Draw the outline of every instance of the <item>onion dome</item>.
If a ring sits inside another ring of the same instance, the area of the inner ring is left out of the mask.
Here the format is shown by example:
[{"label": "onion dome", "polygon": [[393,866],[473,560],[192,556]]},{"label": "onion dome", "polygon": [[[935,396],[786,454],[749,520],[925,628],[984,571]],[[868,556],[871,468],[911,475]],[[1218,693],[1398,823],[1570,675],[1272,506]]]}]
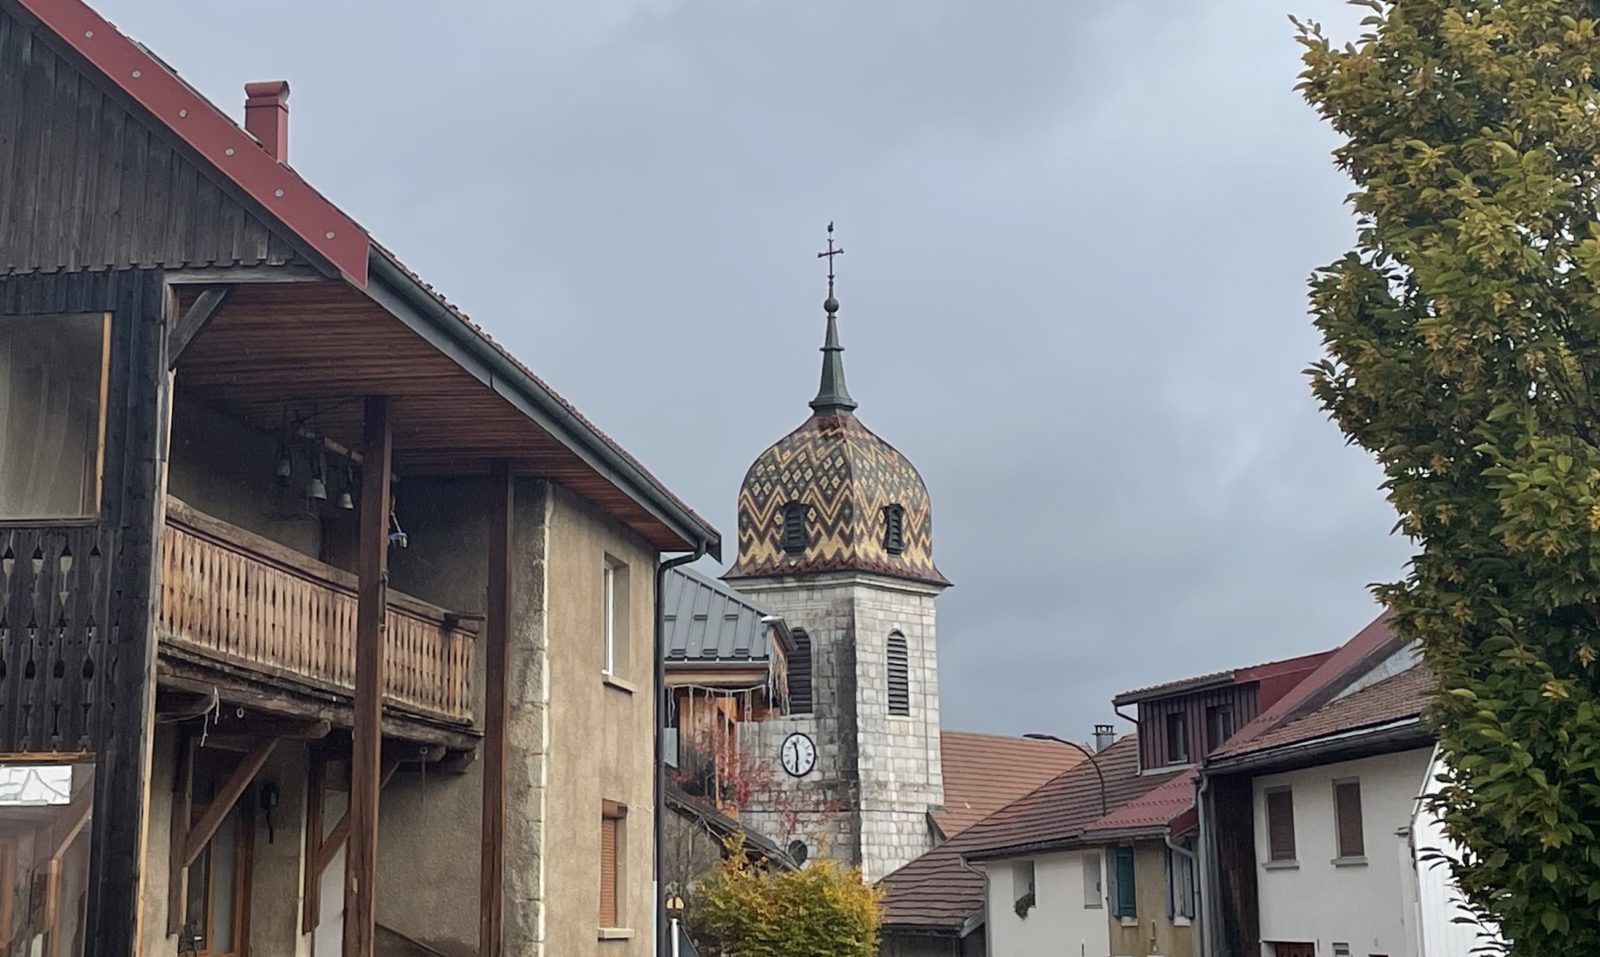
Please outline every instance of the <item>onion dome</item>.
[{"label": "onion dome", "polygon": [[943,586],[950,585],[933,562],[931,505],[924,481],[906,457],[862,424],[855,414],[858,405],[847,390],[830,277],[821,379],[810,418],[761,454],[747,472],[738,496],[738,558],[724,578],[737,579],[829,572],[867,572]]}]

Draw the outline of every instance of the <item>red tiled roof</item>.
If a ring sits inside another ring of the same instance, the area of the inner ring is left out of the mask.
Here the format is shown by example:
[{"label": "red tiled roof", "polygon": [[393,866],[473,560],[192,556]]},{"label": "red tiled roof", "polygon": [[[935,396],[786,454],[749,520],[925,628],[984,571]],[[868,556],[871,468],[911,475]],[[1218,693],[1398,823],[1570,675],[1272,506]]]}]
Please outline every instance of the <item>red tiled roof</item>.
[{"label": "red tiled roof", "polygon": [[1245,667],[1215,672],[1209,674],[1170,681],[1123,692],[1113,699],[1113,704],[1119,706],[1159,697],[1223,685],[1263,680],[1277,675],[1291,673],[1299,669],[1312,670],[1334,652],[1325,651],[1291,658],[1271,661]]},{"label": "red tiled roof", "polygon": [[967,732],[945,731],[941,733],[941,756],[945,807],[929,813],[945,838],[953,837],[990,814],[1082,762],[1085,756],[1073,748],[1053,742]]},{"label": "red tiled roof", "polygon": [[1348,684],[1360,671],[1403,646],[1404,641],[1388,627],[1389,612],[1385,611],[1352,638],[1326,658],[1318,668],[1282,697],[1241,728],[1226,742],[1208,756],[1208,761],[1237,753],[1262,734],[1303,710],[1317,707],[1319,697],[1324,700],[1338,689]]},{"label": "red tiled roof", "polygon": [[1312,713],[1265,732],[1243,746],[1230,752],[1230,757],[1251,754],[1308,742],[1327,736],[1376,727],[1420,716],[1438,684],[1425,665],[1419,664],[1344,697],[1335,699]]},{"label": "red tiled roof", "polygon": [[[885,892],[885,927],[926,929],[954,933],[983,909],[984,882],[980,872],[965,865],[963,855],[986,854],[1043,843],[1065,843],[1080,835],[1084,828],[1102,815],[1100,787],[1094,767],[1084,761],[892,873],[880,883]],[[1096,762],[1105,778],[1107,804],[1113,807],[1147,793],[1169,780],[1171,775],[1139,775],[1137,736],[1129,735],[1096,756]]]},{"label": "red tiled roof", "polygon": [[1096,834],[1168,827],[1173,821],[1194,807],[1194,782],[1197,771],[1192,767],[1167,780],[1156,788],[1116,809],[1092,823],[1085,831],[1086,837]]}]

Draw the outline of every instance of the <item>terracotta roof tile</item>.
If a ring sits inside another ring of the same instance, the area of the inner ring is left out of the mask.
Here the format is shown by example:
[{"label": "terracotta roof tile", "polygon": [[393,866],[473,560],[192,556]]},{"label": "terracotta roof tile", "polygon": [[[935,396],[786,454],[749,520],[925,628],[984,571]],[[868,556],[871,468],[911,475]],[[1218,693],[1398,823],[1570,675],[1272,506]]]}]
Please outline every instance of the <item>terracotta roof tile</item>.
[{"label": "terracotta roof tile", "polygon": [[1335,699],[1314,712],[1263,733],[1242,747],[1230,752],[1230,756],[1255,753],[1307,742],[1330,735],[1379,726],[1420,716],[1438,683],[1425,665],[1419,664],[1344,697]]},{"label": "terracotta roof tile", "polygon": [[1067,746],[1052,742],[966,732],[946,731],[941,734],[941,755],[944,791],[944,808],[929,813],[945,837],[953,837],[992,813],[1083,761],[1083,754]]},{"label": "terracotta roof tile", "polygon": [[[1085,760],[884,878],[885,927],[931,929],[955,934],[983,908],[984,882],[980,871],[966,867],[963,856],[1043,843],[1070,841],[1101,816],[1100,790],[1095,768]],[[1097,755],[1096,760],[1105,778],[1107,803],[1114,807],[1150,791],[1169,780],[1172,775],[1139,775],[1137,737],[1131,734]]]},{"label": "terracotta roof tile", "polygon": [[1114,810],[1091,824],[1086,830],[1086,835],[1166,827],[1194,807],[1194,780],[1197,773],[1196,769],[1190,768],[1165,781],[1154,789]]}]

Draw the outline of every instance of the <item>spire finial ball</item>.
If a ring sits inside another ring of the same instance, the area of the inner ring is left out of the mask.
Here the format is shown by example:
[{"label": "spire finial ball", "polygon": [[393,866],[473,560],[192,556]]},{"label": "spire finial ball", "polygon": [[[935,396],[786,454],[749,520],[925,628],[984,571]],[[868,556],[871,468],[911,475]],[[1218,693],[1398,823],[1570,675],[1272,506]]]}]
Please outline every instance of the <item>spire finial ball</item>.
[{"label": "spire finial ball", "polygon": [[839,303],[837,299],[831,295],[824,300],[823,305],[825,312],[831,315],[836,313],[839,309]]}]

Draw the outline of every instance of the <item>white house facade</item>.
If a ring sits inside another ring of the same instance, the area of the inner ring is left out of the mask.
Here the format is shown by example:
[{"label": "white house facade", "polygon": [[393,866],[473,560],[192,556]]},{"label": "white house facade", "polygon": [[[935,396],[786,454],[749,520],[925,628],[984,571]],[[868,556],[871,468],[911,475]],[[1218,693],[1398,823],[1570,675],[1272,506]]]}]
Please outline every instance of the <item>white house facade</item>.
[{"label": "white house facade", "polygon": [[[991,957],[1042,957],[1061,954],[1070,957],[1110,957],[1110,936],[1106,913],[1102,853],[1098,848],[1045,854],[1037,857],[990,861],[984,865],[987,881],[986,915]],[[1020,917],[1018,902],[1032,895],[1032,905]]]},{"label": "white house facade", "polygon": [[1416,954],[1417,938],[1410,830],[1419,790],[1431,763],[1431,749],[1421,748],[1260,776],[1254,780],[1255,843],[1257,848],[1260,927],[1263,957],[1409,957]]}]

